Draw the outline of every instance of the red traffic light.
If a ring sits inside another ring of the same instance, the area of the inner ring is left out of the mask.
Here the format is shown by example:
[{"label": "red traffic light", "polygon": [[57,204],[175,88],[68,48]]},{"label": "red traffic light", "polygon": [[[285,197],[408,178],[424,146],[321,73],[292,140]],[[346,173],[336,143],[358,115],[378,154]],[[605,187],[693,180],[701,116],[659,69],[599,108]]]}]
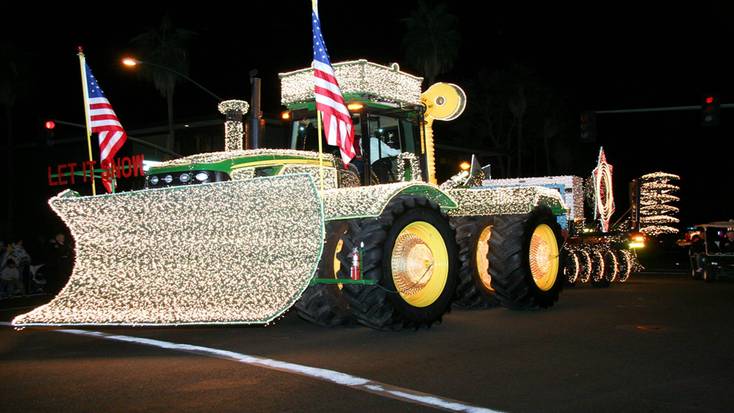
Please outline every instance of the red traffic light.
[{"label": "red traffic light", "polygon": [[55,122],[51,120],[45,122],[45,128],[49,130],[51,130],[55,128]]},{"label": "red traffic light", "polygon": [[713,96],[707,96],[705,99],[705,103],[708,104],[712,104],[714,101],[715,100]]}]

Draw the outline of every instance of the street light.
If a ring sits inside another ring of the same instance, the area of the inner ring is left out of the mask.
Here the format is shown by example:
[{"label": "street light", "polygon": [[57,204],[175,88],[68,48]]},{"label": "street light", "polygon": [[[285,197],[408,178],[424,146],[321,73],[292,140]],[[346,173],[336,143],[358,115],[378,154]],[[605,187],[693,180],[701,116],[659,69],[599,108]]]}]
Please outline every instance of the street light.
[{"label": "street light", "polygon": [[144,64],[164,70],[168,71],[177,75],[189,81],[197,86],[208,94],[214,97],[220,103],[223,99],[186,75],[180,72],[168,67],[147,61],[143,61],[132,57],[126,57],[122,59],[122,64],[128,67],[132,68],[138,65]]}]

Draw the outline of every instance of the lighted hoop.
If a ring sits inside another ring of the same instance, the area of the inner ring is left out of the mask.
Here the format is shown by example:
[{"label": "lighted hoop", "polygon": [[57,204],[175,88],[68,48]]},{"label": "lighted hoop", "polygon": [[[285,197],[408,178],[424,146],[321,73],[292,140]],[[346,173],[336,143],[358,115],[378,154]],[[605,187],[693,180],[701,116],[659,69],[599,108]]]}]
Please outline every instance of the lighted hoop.
[{"label": "lighted hoop", "polygon": [[594,184],[595,212],[595,217],[599,218],[602,225],[602,230],[605,232],[609,230],[609,224],[611,217],[615,210],[614,195],[613,196],[612,176],[613,166],[606,162],[606,157],[603,148],[600,148],[599,158],[597,166],[592,172]]}]

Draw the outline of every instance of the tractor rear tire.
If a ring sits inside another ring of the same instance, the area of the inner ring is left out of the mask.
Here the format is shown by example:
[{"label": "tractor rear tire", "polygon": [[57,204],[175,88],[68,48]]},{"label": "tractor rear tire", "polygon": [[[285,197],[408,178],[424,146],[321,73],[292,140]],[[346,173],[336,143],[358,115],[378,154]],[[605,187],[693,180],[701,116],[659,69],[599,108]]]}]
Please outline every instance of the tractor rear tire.
[{"label": "tractor rear tire", "polygon": [[[314,284],[307,288],[295,305],[296,311],[300,317],[312,323],[326,327],[333,327],[348,324],[352,319],[348,304],[341,292],[339,285],[335,284]],[[326,238],[322,255],[317,268],[316,274],[317,278],[326,278],[335,279],[339,264],[336,260],[336,255],[340,249],[340,241],[347,229],[348,225],[345,221],[329,222],[326,227]]]},{"label": "tractor rear tire", "polygon": [[498,306],[499,302],[491,285],[491,277],[489,273],[489,242],[494,221],[492,217],[461,217],[451,220],[456,232],[456,241],[459,251],[459,260],[461,265],[458,275],[458,282],[456,292],[456,299],[454,303],[456,307],[468,309],[475,308],[489,308]]},{"label": "tractor rear tire", "polygon": [[350,260],[348,252],[357,247],[362,249],[361,269],[363,279],[376,281],[376,285],[346,285],[342,291],[350,306],[353,315],[359,323],[380,330],[398,330],[404,328],[430,327],[433,323],[440,322],[444,314],[449,311],[455,294],[458,263],[454,232],[437,204],[423,197],[400,196],[390,202],[379,217],[350,221],[348,230],[344,238],[344,246],[338,257],[342,264],[338,278],[349,278]]},{"label": "tractor rear tire", "polygon": [[528,214],[496,216],[490,243],[489,260],[492,264],[490,270],[493,285],[498,298],[503,306],[513,309],[528,309],[547,308],[553,305],[558,299],[564,283],[561,259],[561,229],[549,208],[539,207]]}]

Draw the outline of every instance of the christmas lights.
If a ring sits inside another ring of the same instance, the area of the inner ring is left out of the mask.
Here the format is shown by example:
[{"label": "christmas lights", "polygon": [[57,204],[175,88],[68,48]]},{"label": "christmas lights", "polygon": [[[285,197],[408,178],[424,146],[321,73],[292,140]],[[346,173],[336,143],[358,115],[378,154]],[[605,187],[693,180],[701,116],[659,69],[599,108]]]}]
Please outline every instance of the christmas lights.
[{"label": "christmas lights", "polygon": [[471,188],[467,189],[459,188],[451,189],[447,191],[450,196],[458,202],[459,207],[448,211],[449,216],[483,216],[507,214],[521,214],[530,213],[537,205],[543,205],[554,209],[565,208],[565,204],[557,190],[536,186],[531,187],[515,187],[488,189],[484,188]]},{"label": "christmas lights", "polygon": [[[393,63],[389,67],[377,64],[361,59],[359,60],[336,63],[332,65],[342,93],[346,95],[366,95],[372,100],[417,105],[420,101],[422,78],[402,72],[397,64]],[[281,85],[281,103],[286,106],[313,100],[314,80],[313,69],[308,68],[286,73],[280,73]]]},{"label": "christmas lights", "polygon": [[375,217],[379,216],[392,198],[402,193],[407,193],[413,195],[419,195],[437,201],[437,197],[441,198],[442,203],[450,205],[444,209],[455,208],[456,202],[452,198],[438,191],[436,187],[419,181],[412,181],[361,187],[332,189],[321,192],[324,206],[325,221],[354,218]]},{"label": "christmas lights", "polygon": [[[319,156],[318,152],[284,149],[251,149],[249,150],[241,150],[214,152],[198,154],[172,160],[163,162],[155,168],[164,168],[205,163],[216,163],[226,161],[236,161],[240,158],[252,158],[256,157],[267,158],[274,160],[282,158],[300,158],[319,161]],[[335,164],[333,155],[324,153],[323,160],[325,166],[334,166]],[[246,159],[241,160],[246,161]]]},{"label": "christmas lights", "polygon": [[228,151],[243,150],[244,129],[242,119],[243,115],[247,112],[249,106],[246,101],[238,100],[228,100],[220,103],[218,106],[220,113],[226,115],[225,126],[225,150]]},{"label": "christmas lights", "polygon": [[[402,181],[422,181],[422,174],[420,166],[420,162],[416,155],[412,153],[408,152],[401,152],[397,157],[397,174],[398,178]],[[410,170],[410,179],[406,178],[406,162],[409,166]]]},{"label": "christmas lights", "polygon": [[352,170],[344,169],[338,169],[339,187],[345,188],[348,187],[357,187],[362,186],[358,174]]},{"label": "christmas lights", "polygon": [[565,274],[569,283],[580,281],[580,283],[599,282],[605,279],[609,282],[617,281],[623,283],[627,281],[633,271],[640,271],[642,267],[633,252],[627,249],[619,248],[622,237],[611,237],[600,243],[588,243],[568,244],[564,246],[567,256],[566,261]]},{"label": "christmas lights", "polygon": [[233,181],[139,191],[92,197],[77,197],[66,191],[48,202],[69,227],[76,243],[76,260],[70,281],[55,299],[48,304],[16,318],[12,323],[17,326],[38,325],[162,325],[225,323],[245,324],[270,322],[281,314],[297,300],[312,278],[323,247],[324,231],[322,209],[314,179],[307,175],[293,175],[285,177],[267,177],[244,181]]},{"label": "christmas lights", "polygon": [[255,178],[255,167],[250,167],[248,168],[240,168],[235,170],[231,172],[230,177],[233,180],[247,180]]},{"label": "christmas lights", "polygon": [[320,181],[323,173],[323,189],[333,189],[338,187],[337,170],[332,167],[325,167],[321,168],[317,165],[312,166],[310,165],[285,165],[279,175],[283,175],[303,173],[309,174],[315,181],[320,190],[321,188],[321,183]]},{"label": "christmas lights", "polygon": [[642,224],[640,231],[648,235],[653,236],[664,234],[673,234],[679,232],[673,225],[679,223],[679,219],[673,215],[679,212],[678,208],[669,204],[680,200],[680,197],[671,194],[679,190],[679,187],[671,182],[681,179],[678,175],[662,172],[657,172],[641,176],[640,193],[640,223]]},{"label": "christmas lights", "polygon": [[592,172],[594,193],[594,216],[599,218],[602,227],[602,231],[606,232],[609,231],[609,225],[611,217],[615,210],[612,181],[612,175],[613,167],[607,161],[603,148],[600,149],[597,166]]},{"label": "christmas lights", "polygon": [[523,186],[542,186],[556,189],[563,196],[565,204],[569,207],[567,214],[569,220],[581,224],[584,220],[584,194],[583,179],[576,176],[548,176],[546,177],[516,178],[502,179],[493,179],[485,180],[481,183],[485,186],[493,188],[500,187]]}]

